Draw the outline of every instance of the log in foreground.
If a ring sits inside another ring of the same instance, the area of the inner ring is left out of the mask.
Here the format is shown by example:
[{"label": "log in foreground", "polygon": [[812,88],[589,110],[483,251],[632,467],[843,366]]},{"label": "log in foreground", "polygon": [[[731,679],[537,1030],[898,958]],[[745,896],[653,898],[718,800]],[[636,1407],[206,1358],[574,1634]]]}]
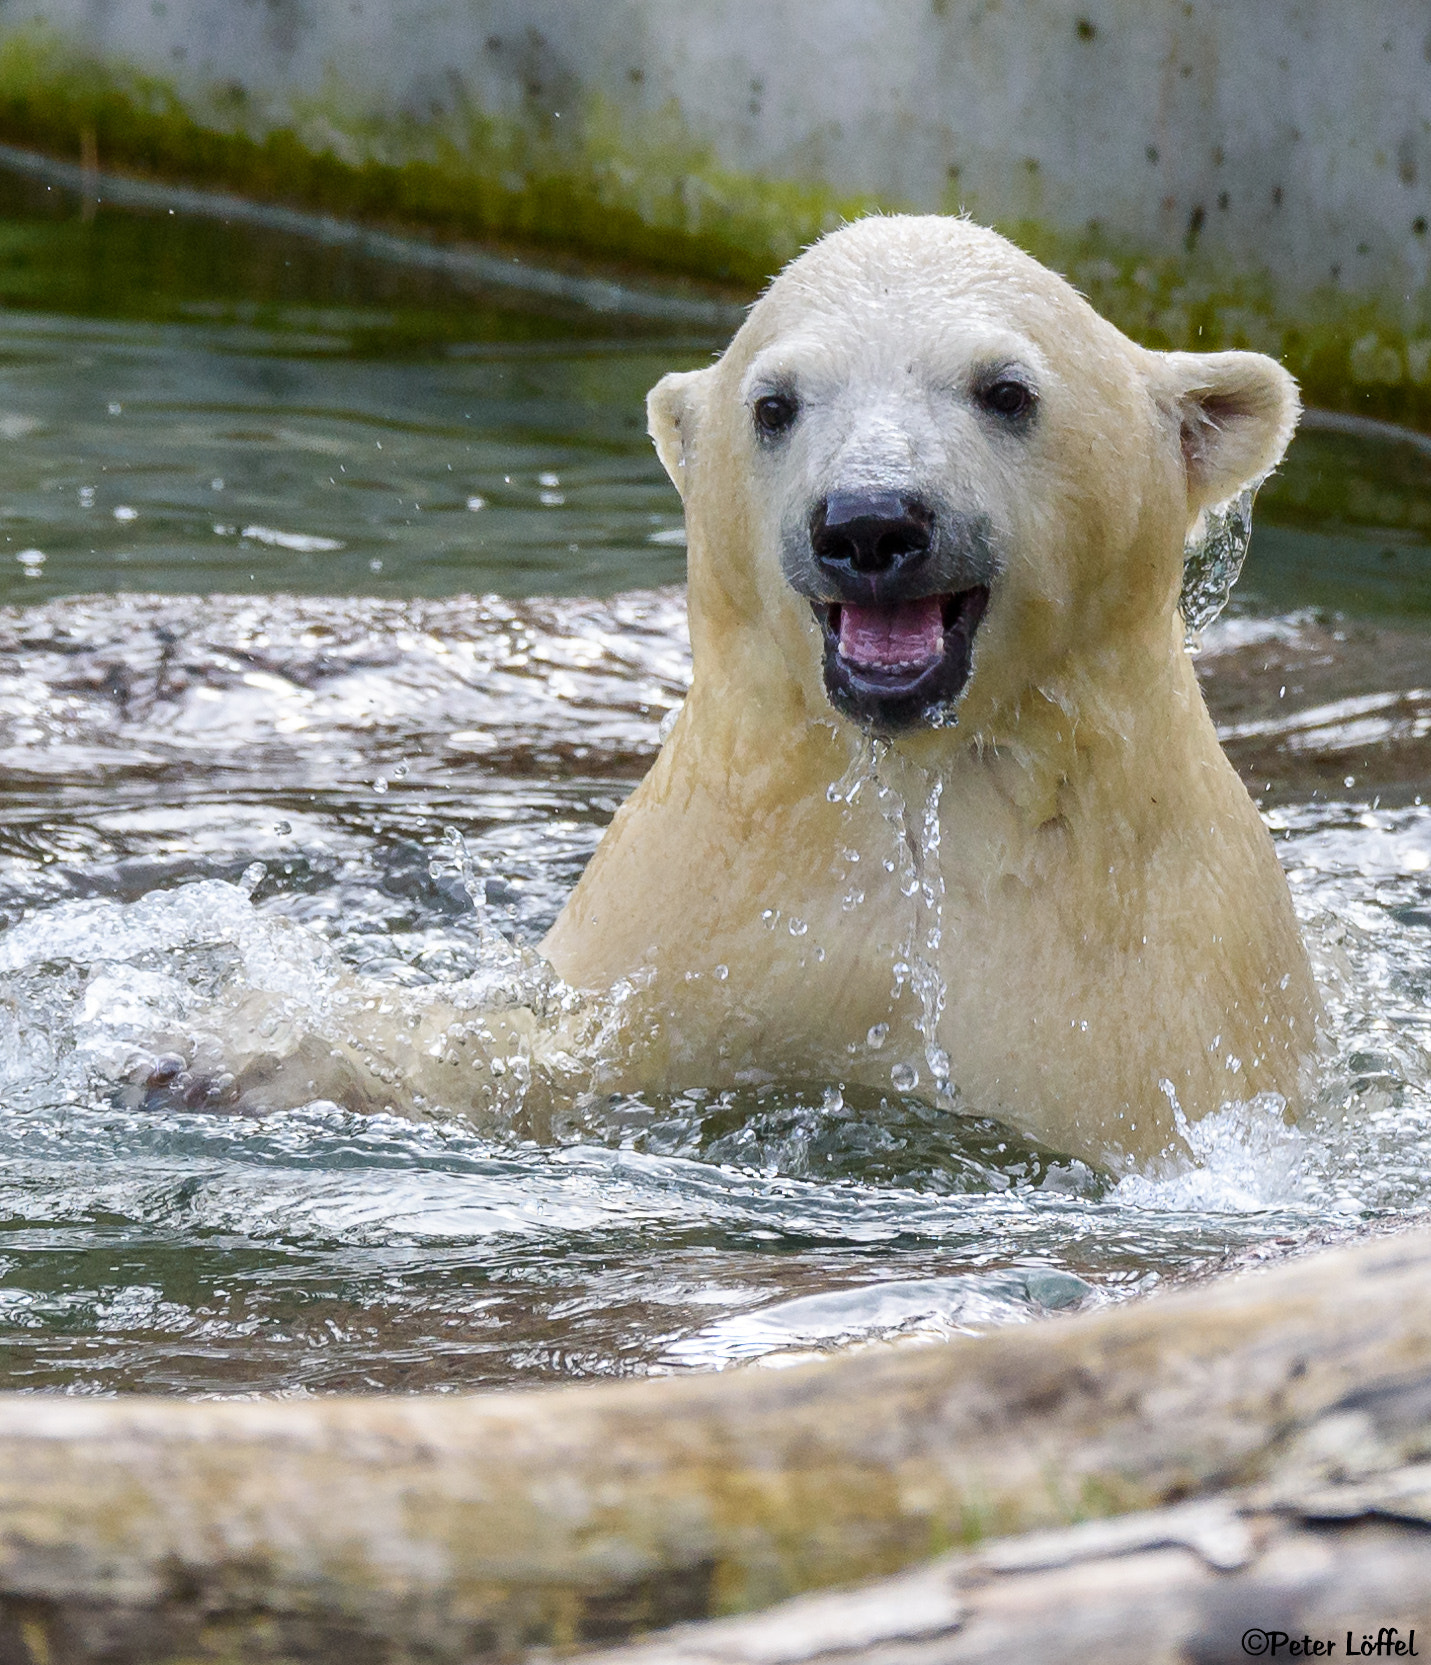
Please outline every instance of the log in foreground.
[{"label": "log in foreground", "polygon": [[1237,1495],[1007,1540],[854,1590],[800,1597],[759,1614],[677,1627],[642,1643],[593,1655],[572,1665],[802,1665],[838,1657],[841,1665],[1175,1665],[1230,1665],[1250,1659],[1425,1657],[1431,1639],[1431,1465],[1418,1465],[1365,1482],[1272,1499]]},{"label": "log in foreground", "polygon": [[889,1575],[963,1543],[1166,1505],[1232,1487],[1306,1488],[1385,1476],[1431,1453],[1431,1233],[1370,1242],[1120,1308],[931,1347],[874,1351],[797,1369],[472,1397],[219,1403],[0,1396],[0,1660],[62,1665],[71,1660],[451,1661],[516,1656],[532,1646],[595,1646],[682,1621],[751,1610],[802,1592]]}]

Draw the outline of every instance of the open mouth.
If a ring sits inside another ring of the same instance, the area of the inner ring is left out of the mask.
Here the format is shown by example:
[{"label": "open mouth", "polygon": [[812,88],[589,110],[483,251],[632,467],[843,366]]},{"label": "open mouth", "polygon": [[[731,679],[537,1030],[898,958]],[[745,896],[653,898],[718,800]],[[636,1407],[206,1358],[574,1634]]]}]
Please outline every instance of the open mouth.
[{"label": "open mouth", "polygon": [[883,604],[811,603],[824,635],[824,677],[827,694],[837,711],[875,730],[891,731],[931,722],[958,697],[970,675],[973,637],[987,606],[989,591],[984,585],[957,592]]}]

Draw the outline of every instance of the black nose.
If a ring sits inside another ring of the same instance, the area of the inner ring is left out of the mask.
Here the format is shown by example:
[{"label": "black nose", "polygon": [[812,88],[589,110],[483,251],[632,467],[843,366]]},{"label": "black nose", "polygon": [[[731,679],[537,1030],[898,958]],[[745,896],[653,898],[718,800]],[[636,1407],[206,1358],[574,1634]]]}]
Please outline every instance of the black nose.
[{"label": "black nose", "polygon": [[896,492],[832,492],[816,507],[811,519],[811,545],[819,561],[851,571],[872,574],[891,572],[927,554],[931,546],[934,515],[927,505]]}]

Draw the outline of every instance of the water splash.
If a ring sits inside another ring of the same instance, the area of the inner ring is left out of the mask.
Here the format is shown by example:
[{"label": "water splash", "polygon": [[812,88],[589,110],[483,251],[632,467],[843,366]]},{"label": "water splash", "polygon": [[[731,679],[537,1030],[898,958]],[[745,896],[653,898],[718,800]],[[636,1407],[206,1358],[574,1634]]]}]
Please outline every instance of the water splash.
[{"label": "water splash", "polygon": [[[894,835],[893,869],[900,893],[912,903],[909,924],[893,967],[892,999],[899,1000],[907,983],[920,1006],[913,1023],[923,1042],[923,1060],[931,1089],[940,1103],[953,1108],[955,1092],[950,1080],[950,1057],[938,1041],[938,1027],[947,999],[947,986],[940,969],[945,889],[940,856],[941,833],[939,812],[944,780],[936,773],[915,772],[926,788],[918,826],[911,828],[907,796],[879,769],[886,757],[878,754],[874,760],[878,809]],[[912,1092],[920,1086],[921,1070],[907,1060],[899,1060],[891,1067],[891,1083],[900,1092]]]},{"label": "water splash", "polygon": [[301,1013],[310,1026],[325,1026],[343,970],[336,954],[319,936],[255,911],[248,888],[219,881],[201,881],[124,904],[105,899],[61,905],[13,927],[0,938],[0,1093],[7,1105],[58,1104],[100,1098],[157,1072],[173,1079],[177,1072],[166,1061],[182,1046],[181,1066],[225,1074],[225,1040],[205,1016],[261,993],[267,1010],[254,1016],[260,1044]]},{"label": "water splash", "polygon": [[1172,1109],[1175,1130],[1184,1147],[1143,1172],[1124,1176],[1112,1192],[1119,1201],[1136,1207],[1216,1214],[1282,1209],[1311,1201],[1305,1162],[1308,1156],[1306,1135],[1288,1122],[1286,1099],[1274,1092],[1262,1093],[1245,1102],[1232,1102],[1192,1123],[1181,1108],[1173,1083],[1166,1079],[1158,1083]]},{"label": "water splash", "polygon": [[925,1043],[925,1057],[935,1090],[942,1099],[951,1096],[950,1059],[938,1041],[938,1029],[947,999],[947,985],[939,967],[943,933],[944,878],[940,858],[941,833],[939,810],[943,787],[942,778],[932,777],[925,806],[921,835],[915,848],[915,865],[919,880],[920,916],[916,926],[917,945],[911,958],[914,988],[922,1009],[917,1025]]},{"label": "water splash", "polygon": [[443,830],[442,841],[428,862],[429,876],[441,886],[448,879],[454,880],[469,900],[483,957],[489,964],[505,967],[520,963],[520,957],[511,938],[500,929],[488,900],[487,879],[493,865],[489,859],[475,857],[459,829],[448,824]]},{"label": "water splash", "polygon": [[[883,859],[886,870],[894,874],[900,895],[911,903],[909,922],[892,965],[891,1000],[899,1001],[907,985],[919,1004],[914,1024],[923,1044],[920,1064],[898,1057],[890,1066],[890,1083],[897,1092],[913,1093],[924,1080],[942,1106],[952,1107],[955,1100],[949,1056],[938,1040],[938,1029],[947,998],[947,986],[939,968],[945,889],[940,856],[941,829],[939,812],[944,782],[937,772],[913,771],[922,788],[923,801],[912,819],[907,794],[894,779],[895,754],[888,741],[862,734],[844,774],[825,791],[830,803],[853,805],[867,784],[873,784],[877,810],[893,836],[890,851]],[[872,1027],[865,1042],[872,1051],[882,1047],[890,1029],[887,1023]],[[854,888],[845,895],[846,911],[864,901],[864,889]],[[855,852],[846,859],[874,858],[874,852]]]},{"label": "water splash", "polygon": [[[650,528],[671,521],[669,485],[625,414],[668,357],[474,329],[469,303],[452,312],[459,353],[346,354],[324,272],[295,312],[286,269],[284,318],[154,327],[7,312],[6,464],[8,501],[47,560],[8,563],[14,608],[0,616],[0,920],[19,934],[0,938],[0,1386],[33,1390],[249,1393],[497,1387],[751,1358],[757,1330],[779,1355],[935,1332],[971,1313],[948,1280],[1063,1273],[1116,1300],[1167,1280],[1427,1209],[1431,1194],[1431,816],[1377,809],[1425,790],[1427,645],[1403,606],[1416,586],[1406,553],[1386,562],[1387,530],[1421,527],[1425,481],[1397,458],[1324,435],[1296,440],[1292,501],[1336,502],[1331,539],[1286,531],[1279,605],[1349,606],[1364,580],[1403,614],[1395,630],[1268,616],[1210,630],[1201,669],[1246,781],[1286,809],[1274,827],[1327,995],[1332,1056],[1301,1126],[1232,1110],[1197,1125],[1205,1165],[1115,1185],[998,1127],[899,1095],[793,1082],[740,1093],[591,1097],[538,1145],[517,1120],[466,1121],[460,1049],[428,1123],[316,1104],[259,1115],[184,1104],[181,1076],[137,1106],[114,1093],[130,1059],[152,1071],[163,1030],[184,1045],[255,995],[255,1028],[354,994],[398,1026],[474,979],[473,1023],[511,958],[480,941],[482,923],[514,942],[537,942],[691,680],[681,592],[519,603],[511,594],[680,582],[682,555]],[[1236,521],[1189,551],[1189,629],[1225,600],[1247,527]],[[348,544],[325,557],[272,549],[212,528],[268,520],[281,500],[283,522]],[[438,837],[455,820],[484,887],[485,920]],[[94,385],[123,407],[124,470],[95,473],[94,457],[119,442]],[[276,330],[288,342],[282,387],[253,405],[254,369],[272,362]],[[898,1036],[877,1023],[867,1039],[873,1064],[898,1062]],[[993,1321],[1032,1310],[1014,1286],[983,1309]],[[232,882],[256,859],[268,867],[250,902]],[[565,506],[538,502],[545,470],[559,473]],[[869,757],[839,786],[873,795]],[[248,577],[274,597],[209,595]],[[111,519],[120,474],[137,520]],[[1384,695],[1379,714],[1338,704],[1348,695]],[[749,1319],[672,1355],[717,1321]],[[485,550],[463,529],[480,506]],[[510,598],[452,595],[477,583]],[[66,241],[53,271],[79,269]]]},{"label": "water splash", "polygon": [[578,1035],[614,1020],[599,1002],[581,1000],[534,949],[510,941],[485,915],[485,881],[459,833],[450,828],[432,867],[459,873],[478,913],[475,944],[455,981],[431,977],[413,989],[352,971],[326,939],[280,914],[258,911],[253,898],[267,875],[262,863],[251,864],[238,884],[203,880],[126,903],[105,899],[63,904],[0,935],[0,1096],[9,1107],[102,1101],[154,1110],[166,1104],[264,1110],[271,1105],[334,1098],[374,1110],[389,1102],[419,1112],[430,1099],[455,1109],[474,1107],[515,1127],[539,1071],[557,1080],[576,1065],[563,1049],[567,1029]]},{"label": "water splash", "polygon": [[848,764],[840,778],[826,787],[826,799],[832,804],[853,805],[864,787],[876,778],[878,764],[888,751],[888,742],[876,739],[865,731],[860,731]]},{"label": "water splash", "polygon": [[1233,498],[1202,510],[1187,537],[1184,548],[1184,567],[1180,603],[1189,648],[1197,648],[1202,631],[1217,618],[1226,606],[1243,566],[1251,537],[1253,501],[1265,475],[1249,484]]}]

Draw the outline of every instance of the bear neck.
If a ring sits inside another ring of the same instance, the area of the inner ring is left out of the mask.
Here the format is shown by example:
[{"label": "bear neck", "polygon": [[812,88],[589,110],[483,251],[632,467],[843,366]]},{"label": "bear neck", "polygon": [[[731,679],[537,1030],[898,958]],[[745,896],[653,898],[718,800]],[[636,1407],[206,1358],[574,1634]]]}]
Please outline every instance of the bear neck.
[{"label": "bear neck", "polygon": [[[662,761],[671,778],[688,776],[701,797],[719,780],[719,813],[745,829],[796,810],[807,834],[815,831],[810,805],[839,804],[842,813],[831,817],[831,836],[848,841],[851,792],[862,780],[891,788],[913,810],[938,786],[947,833],[975,864],[997,846],[1003,866],[1023,840],[1046,848],[1054,828],[1068,834],[1081,864],[1125,867],[1172,822],[1204,824],[1209,815],[1245,819],[1256,812],[1221,750],[1185,647],[1181,620],[1174,615],[1120,641],[1115,649],[1070,656],[1067,666],[991,706],[978,702],[976,685],[955,726],[875,739],[831,710],[817,675],[791,676],[797,642],[764,643],[751,653],[727,648],[713,665],[698,662],[686,716]],[[875,790],[853,792],[855,820],[880,818]]]}]

